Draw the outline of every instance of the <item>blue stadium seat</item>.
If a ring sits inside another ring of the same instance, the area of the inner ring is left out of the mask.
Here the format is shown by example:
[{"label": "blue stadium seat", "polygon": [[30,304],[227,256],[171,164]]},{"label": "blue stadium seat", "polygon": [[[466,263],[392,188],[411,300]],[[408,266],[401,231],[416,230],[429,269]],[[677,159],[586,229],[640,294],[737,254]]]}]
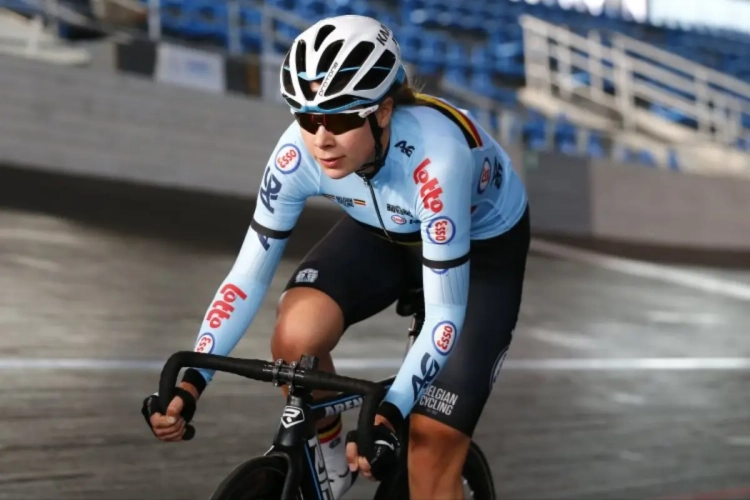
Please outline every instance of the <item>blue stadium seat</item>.
[{"label": "blue stadium seat", "polygon": [[405,26],[400,31],[400,43],[402,55],[404,59],[410,62],[415,62],[418,60],[421,47],[421,42],[422,30],[411,26]]},{"label": "blue stadium seat", "polygon": [[641,164],[647,166],[652,167],[656,167],[657,163],[652,152],[644,149],[639,151],[636,157],[636,161]]},{"label": "blue stadium seat", "polygon": [[587,151],[588,156],[595,158],[603,158],[607,155],[603,145],[603,139],[600,133],[593,131],[591,131],[588,138],[586,151]]},{"label": "blue stadium seat", "polygon": [[523,128],[523,134],[525,141],[529,148],[537,150],[547,148],[547,124],[544,117],[534,112],[530,112],[527,120]]},{"label": "blue stadium seat", "polygon": [[186,18],[184,27],[191,36],[202,37],[211,37],[225,41],[227,36],[228,16],[226,3],[220,3],[210,0],[192,0],[183,3],[184,7],[183,13]]},{"label": "blue stadium seat", "polygon": [[187,21],[187,17],[183,11],[183,0],[162,0],[159,5],[162,28],[169,32],[180,32],[184,30]]},{"label": "blue stadium seat", "polygon": [[249,52],[256,53],[261,51],[263,42],[261,32],[262,14],[260,10],[242,3],[240,6],[240,17],[242,25],[241,30],[241,40],[244,50]]},{"label": "blue stadium seat", "polygon": [[326,10],[326,3],[322,0],[297,0],[295,7],[296,14],[303,18],[316,21],[321,19],[324,17]]},{"label": "blue stadium seat", "polygon": [[443,38],[428,32],[423,32],[422,35],[421,45],[418,58],[420,67],[420,72],[428,75],[437,73],[444,70],[446,62],[446,45]]},{"label": "blue stadium seat", "polygon": [[495,87],[492,80],[490,72],[485,69],[475,68],[472,73],[470,86],[471,90],[482,96],[493,98],[495,91]]},{"label": "blue stadium seat", "polygon": [[446,64],[449,68],[460,69],[465,71],[470,68],[470,59],[468,51],[466,47],[459,43],[452,42],[447,44],[446,59]]},{"label": "blue stadium seat", "polygon": [[565,154],[575,154],[578,152],[577,137],[577,132],[575,127],[564,115],[560,115],[557,121],[554,134],[554,143],[557,150]]}]

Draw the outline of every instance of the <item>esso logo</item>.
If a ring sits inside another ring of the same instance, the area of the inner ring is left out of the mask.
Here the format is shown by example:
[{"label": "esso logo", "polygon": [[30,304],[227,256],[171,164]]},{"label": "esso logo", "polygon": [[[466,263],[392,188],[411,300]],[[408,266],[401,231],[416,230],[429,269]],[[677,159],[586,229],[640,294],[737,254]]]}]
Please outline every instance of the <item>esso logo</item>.
[{"label": "esso logo", "polygon": [[491,179],[491,167],[489,159],[485,158],[482,169],[477,190],[478,194],[484,193],[490,183]]},{"label": "esso logo", "polygon": [[453,221],[447,217],[439,217],[432,220],[428,226],[427,231],[427,236],[432,243],[439,244],[447,244],[454,238],[456,230]]},{"label": "esso logo", "polygon": [[278,152],[275,159],[275,165],[277,170],[284,174],[289,174],[295,171],[299,166],[301,162],[301,154],[299,149],[293,144],[285,144]]},{"label": "esso logo", "polygon": [[391,218],[394,223],[401,225],[405,224],[407,222],[405,218],[401,216],[397,215],[393,215]]},{"label": "esso logo", "polygon": [[212,352],[215,344],[215,340],[212,334],[208,333],[204,333],[198,340],[195,347],[195,352],[204,353],[208,354]]},{"label": "esso logo", "polygon": [[433,342],[438,352],[445,355],[449,354],[452,349],[455,342],[457,330],[454,324],[449,321],[444,321],[437,324],[433,331]]}]

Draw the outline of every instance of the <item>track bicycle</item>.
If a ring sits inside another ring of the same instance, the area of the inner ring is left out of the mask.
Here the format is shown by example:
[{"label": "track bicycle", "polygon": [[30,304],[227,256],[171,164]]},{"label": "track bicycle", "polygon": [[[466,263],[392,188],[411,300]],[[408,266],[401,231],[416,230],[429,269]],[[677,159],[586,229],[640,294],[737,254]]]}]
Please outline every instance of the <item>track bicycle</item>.
[{"label": "track bicycle", "polygon": [[[182,368],[192,367],[231,373],[280,386],[289,385],[289,392],[271,448],[263,455],[252,458],[238,465],[219,485],[212,496],[211,500],[333,500],[315,426],[315,420],[361,407],[358,419],[358,447],[360,455],[369,456],[372,450],[374,417],[379,404],[394,381],[395,376],[376,382],[317,371],[317,357],[303,355],[299,362],[285,363],[282,359],[272,362],[255,359],[243,359],[181,350],[171,356],[162,370],[159,385],[159,402],[164,412],[173,396],[178,374]],[[464,499],[495,500],[495,493],[491,471],[483,453],[477,444],[472,440],[463,469]],[[399,438],[403,446],[396,474],[381,481],[374,496],[375,500],[409,499],[407,467],[409,419],[405,419]],[[411,289],[397,301],[396,312],[403,317],[413,316],[408,332],[408,351],[415,342],[424,321],[424,305],[422,289]],[[311,394],[315,390],[339,391],[336,395],[313,401]],[[194,435],[194,427],[188,423],[183,439],[190,440]]]}]

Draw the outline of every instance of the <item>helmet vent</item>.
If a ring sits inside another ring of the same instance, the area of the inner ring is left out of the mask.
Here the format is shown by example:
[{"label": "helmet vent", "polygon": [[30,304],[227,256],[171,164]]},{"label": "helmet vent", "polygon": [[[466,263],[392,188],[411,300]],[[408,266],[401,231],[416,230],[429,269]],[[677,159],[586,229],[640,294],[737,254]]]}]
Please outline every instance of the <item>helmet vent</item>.
[{"label": "helmet vent", "polygon": [[342,91],[358,72],[373,51],[375,47],[374,43],[363,41],[358,44],[348,55],[327,89],[325,95],[331,95]]},{"label": "helmet vent", "polygon": [[297,74],[306,72],[306,42],[303,40],[298,40],[297,47],[295,53],[295,58],[296,68]]},{"label": "helmet vent", "polygon": [[396,62],[395,56],[390,50],[386,50],[381,56],[376,63],[364,76],[356,85],[354,88],[355,91],[370,90],[374,89],[381,85],[390,73]]},{"label": "helmet vent", "polygon": [[316,70],[316,74],[324,73],[328,72],[333,62],[336,58],[342,48],[344,41],[340,40],[329,45],[323,52],[319,60],[317,69]]},{"label": "helmet vent", "polygon": [[294,95],[295,91],[292,80],[290,66],[289,67],[290,55],[291,49],[287,53],[285,57],[284,61],[282,65],[282,81],[285,92]]},{"label": "helmet vent", "polygon": [[319,29],[315,40],[314,47],[314,51],[318,51],[325,40],[336,28],[332,25],[325,25]]}]

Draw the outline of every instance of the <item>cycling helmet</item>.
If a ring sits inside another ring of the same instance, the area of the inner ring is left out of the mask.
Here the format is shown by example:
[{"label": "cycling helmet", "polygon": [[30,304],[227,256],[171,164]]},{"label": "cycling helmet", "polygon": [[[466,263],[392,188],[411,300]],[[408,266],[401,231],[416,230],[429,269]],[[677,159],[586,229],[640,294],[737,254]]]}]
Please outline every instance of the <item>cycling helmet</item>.
[{"label": "cycling helmet", "polygon": [[[344,15],[321,20],[307,29],[295,39],[282,64],[280,75],[281,91],[284,98],[294,112],[329,113],[339,113],[355,107],[376,103],[384,97],[394,84],[403,82],[407,76],[402,63],[400,49],[390,29],[373,18],[355,15]],[[311,91],[309,82],[323,80],[317,92]]]}]

